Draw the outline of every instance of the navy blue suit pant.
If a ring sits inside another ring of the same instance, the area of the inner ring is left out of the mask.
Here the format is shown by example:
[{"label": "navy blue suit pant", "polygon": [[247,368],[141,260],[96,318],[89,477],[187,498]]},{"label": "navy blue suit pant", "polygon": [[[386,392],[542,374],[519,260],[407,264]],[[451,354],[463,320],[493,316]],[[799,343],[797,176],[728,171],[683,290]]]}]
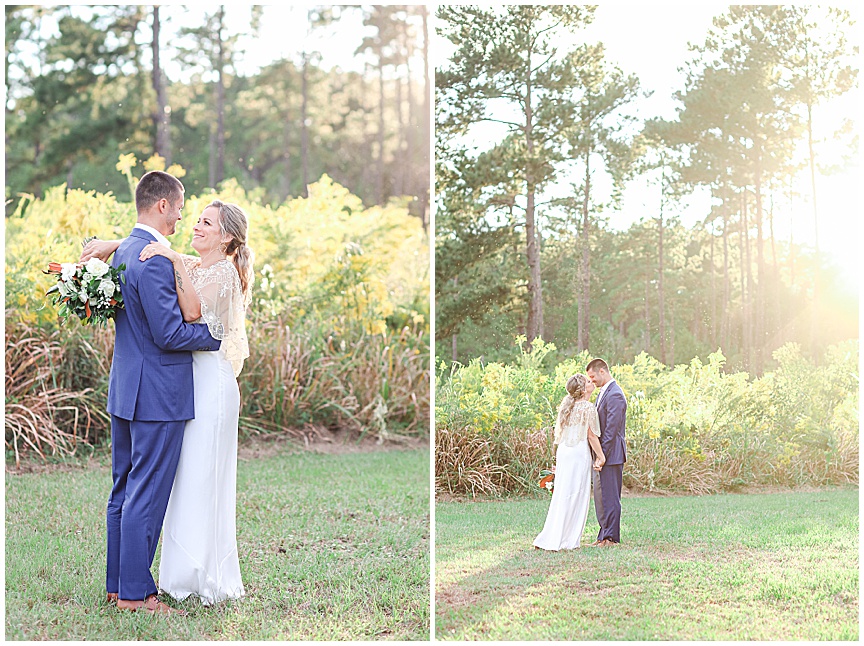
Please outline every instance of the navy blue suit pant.
[{"label": "navy blue suit pant", "polygon": [[153,561],[177,467],[184,433],[185,421],[130,421],[111,415],[113,485],[107,508],[107,563],[106,590],[110,593],[118,593],[120,600],[142,600],[158,591],[150,570]]},{"label": "navy blue suit pant", "polygon": [[609,540],[619,544],[620,538],[621,499],[623,471],[623,464],[610,465],[605,464],[600,472],[592,471],[593,477],[595,510],[600,528],[597,541]]}]

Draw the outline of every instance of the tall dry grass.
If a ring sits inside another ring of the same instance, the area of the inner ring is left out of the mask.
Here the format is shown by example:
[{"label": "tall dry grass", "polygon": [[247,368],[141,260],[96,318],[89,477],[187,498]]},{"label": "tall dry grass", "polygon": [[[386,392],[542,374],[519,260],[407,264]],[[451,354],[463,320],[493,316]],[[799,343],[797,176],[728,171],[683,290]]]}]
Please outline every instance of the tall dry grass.
[{"label": "tall dry grass", "polygon": [[[405,328],[401,331],[336,340],[314,325],[292,330],[280,317],[255,321],[249,328],[251,353],[238,380],[241,390],[240,438],[265,434],[285,434],[300,438],[319,427],[351,430],[358,436],[371,435],[383,442],[428,436],[429,398],[428,346],[422,330]],[[113,325],[105,329],[81,327],[76,321],[58,330],[29,324],[8,310],[6,318],[5,408],[6,450],[18,463],[28,453],[43,459],[76,453],[78,449],[107,443],[110,433],[110,418],[106,412],[108,383],[113,349]]]},{"label": "tall dry grass", "polygon": [[73,455],[80,446],[90,446],[102,436],[107,426],[107,415],[101,401],[99,383],[101,377],[108,377],[99,368],[104,365],[104,355],[90,343],[79,338],[62,342],[59,330],[49,335],[40,328],[17,322],[7,314],[5,337],[5,444],[7,452],[12,454],[18,467],[23,455],[34,453],[40,457]]},{"label": "tall dry grass", "polygon": [[257,431],[265,433],[267,429],[298,428],[311,424],[354,430],[360,434],[370,433],[382,440],[402,437],[428,435],[429,387],[428,367],[422,331],[403,328],[401,332],[338,338],[315,326],[291,328],[282,317],[262,321],[250,327],[250,347],[252,351],[240,379],[243,396],[243,414],[247,419],[267,422]]},{"label": "tall dry grass", "polygon": [[466,427],[450,429],[440,429],[435,435],[435,468],[436,490],[456,494],[482,495],[486,496],[530,489],[541,469],[549,468],[554,462],[554,450],[551,444],[551,429],[537,429],[523,433],[515,433],[508,439],[479,434]]}]

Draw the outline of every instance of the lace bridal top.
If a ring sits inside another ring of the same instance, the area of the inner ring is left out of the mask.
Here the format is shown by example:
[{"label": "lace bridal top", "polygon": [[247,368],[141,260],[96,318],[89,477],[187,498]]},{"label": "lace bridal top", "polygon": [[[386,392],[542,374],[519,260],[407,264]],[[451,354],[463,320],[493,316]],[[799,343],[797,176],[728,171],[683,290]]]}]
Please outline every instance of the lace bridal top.
[{"label": "lace bridal top", "polygon": [[571,447],[587,439],[587,434],[589,430],[597,437],[601,435],[599,427],[599,418],[594,404],[588,401],[576,401],[564,420],[556,419],[554,443]]},{"label": "lace bridal top", "polygon": [[235,377],[240,374],[245,359],[249,356],[248,341],[245,328],[245,314],[250,298],[243,295],[238,272],[233,262],[227,259],[221,260],[206,268],[200,267],[200,257],[183,255],[183,261],[201,303],[202,317],[197,321],[206,323],[213,338],[222,341],[221,347],[227,360],[231,363]]}]

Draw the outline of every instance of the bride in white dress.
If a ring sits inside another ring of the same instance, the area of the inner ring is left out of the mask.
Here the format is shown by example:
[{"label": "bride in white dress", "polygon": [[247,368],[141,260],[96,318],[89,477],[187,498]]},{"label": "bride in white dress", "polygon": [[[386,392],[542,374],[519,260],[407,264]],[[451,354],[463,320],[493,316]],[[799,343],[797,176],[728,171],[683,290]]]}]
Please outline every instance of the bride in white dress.
[{"label": "bride in white dress", "polygon": [[[182,255],[155,241],[146,247],[139,256],[143,261],[158,254],[167,257],[174,265],[179,304],[185,320],[207,324],[213,337],[222,341],[219,352],[193,352],[194,400],[195,418],[186,423],[178,466],[164,521],[158,586],[178,601],[194,594],[206,605],[244,596],[236,540],[236,484],[238,425],[240,399],[237,378],[249,353],[245,325],[245,313],[250,300],[253,276],[251,251],[246,244],[247,217],[237,205],[215,201],[205,208],[193,230],[192,247],[200,256]],[[121,241],[94,241],[97,257],[110,256]]]},{"label": "bride in white dress", "polygon": [[533,543],[536,549],[555,551],[579,548],[587,520],[591,488],[592,450],[595,457],[592,467],[599,472],[606,460],[599,442],[600,431],[596,407],[588,400],[595,387],[585,375],[578,374],[571,376],[566,385],[568,393],[560,404],[556,421],[554,442],[557,446],[553,494],[544,527]]}]

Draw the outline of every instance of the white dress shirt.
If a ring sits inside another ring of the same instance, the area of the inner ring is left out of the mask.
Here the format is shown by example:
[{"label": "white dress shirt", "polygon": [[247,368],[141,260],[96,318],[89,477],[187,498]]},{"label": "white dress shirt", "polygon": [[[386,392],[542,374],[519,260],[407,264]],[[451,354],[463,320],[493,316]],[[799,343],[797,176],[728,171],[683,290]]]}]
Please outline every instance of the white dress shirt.
[{"label": "white dress shirt", "polygon": [[156,241],[170,248],[171,244],[163,234],[148,225],[140,223],[135,223],[134,228],[143,230],[153,235],[156,239]]}]

